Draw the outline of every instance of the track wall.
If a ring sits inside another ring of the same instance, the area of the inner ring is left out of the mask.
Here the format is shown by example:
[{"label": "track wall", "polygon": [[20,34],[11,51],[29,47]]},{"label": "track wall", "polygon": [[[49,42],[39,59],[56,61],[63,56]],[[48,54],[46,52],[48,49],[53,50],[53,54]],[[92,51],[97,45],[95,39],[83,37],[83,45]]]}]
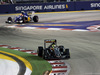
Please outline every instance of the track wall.
[{"label": "track wall", "polygon": [[20,13],[22,11],[28,11],[43,12],[47,12],[62,11],[72,11],[87,10],[100,10],[100,1],[84,1],[82,2],[71,2],[57,3],[47,3],[33,4],[15,4],[9,5],[11,4],[7,5],[0,5],[0,11],[1,15],[3,13]]}]

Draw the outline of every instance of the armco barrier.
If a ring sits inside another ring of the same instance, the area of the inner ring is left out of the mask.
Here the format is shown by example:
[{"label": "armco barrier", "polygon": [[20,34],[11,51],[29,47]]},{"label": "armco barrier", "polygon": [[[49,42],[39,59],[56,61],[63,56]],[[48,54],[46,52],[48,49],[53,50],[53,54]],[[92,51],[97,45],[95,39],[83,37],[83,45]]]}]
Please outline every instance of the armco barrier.
[{"label": "armco barrier", "polygon": [[82,2],[71,2],[57,3],[47,3],[33,4],[15,4],[9,5],[11,4],[7,5],[0,5],[0,13],[20,13],[22,11],[28,11],[43,12],[47,12],[62,11],[70,11],[85,10],[93,10],[100,9],[100,1],[86,1]]}]

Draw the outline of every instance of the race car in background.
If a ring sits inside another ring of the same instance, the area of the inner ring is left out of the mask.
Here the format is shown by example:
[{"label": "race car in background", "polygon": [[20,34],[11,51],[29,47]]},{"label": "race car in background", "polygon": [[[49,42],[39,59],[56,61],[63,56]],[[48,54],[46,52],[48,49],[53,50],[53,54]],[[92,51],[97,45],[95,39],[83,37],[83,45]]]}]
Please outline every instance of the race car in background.
[{"label": "race car in background", "polygon": [[32,21],[37,22],[39,21],[39,19],[37,15],[36,16],[34,11],[26,12],[22,11],[21,13],[22,14],[13,18],[12,17],[8,17],[8,18],[6,22],[7,23],[11,24],[12,23],[19,23],[19,24],[23,23],[27,23]]},{"label": "race car in background", "polygon": [[68,48],[66,49],[65,50],[64,46],[60,45],[61,46],[57,46],[57,40],[55,39],[48,39],[44,40],[44,49],[43,46],[39,46],[37,52],[38,52],[38,56],[39,56],[47,60],[52,59],[69,59],[70,57],[70,53]]}]

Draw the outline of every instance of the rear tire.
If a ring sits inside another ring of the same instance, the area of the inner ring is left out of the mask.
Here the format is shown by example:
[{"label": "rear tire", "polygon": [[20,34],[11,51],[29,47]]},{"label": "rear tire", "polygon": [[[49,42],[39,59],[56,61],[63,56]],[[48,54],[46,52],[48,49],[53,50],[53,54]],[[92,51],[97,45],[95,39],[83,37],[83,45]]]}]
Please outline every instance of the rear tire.
[{"label": "rear tire", "polygon": [[38,22],[39,19],[37,15],[36,14],[33,18],[34,23],[35,22]]},{"label": "rear tire", "polygon": [[43,49],[43,59],[48,60],[49,60],[47,50],[46,48],[44,51]]},{"label": "rear tire", "polygon": [[10,17],[9,16],[6,22],[7,23],[11,24],[12,22],[12,18]]},{"label": "rear tire", "polygon": [[44,49],[43,54],[43,59],[46,59],[46,51]]},{"label": "rear tire", "polygon": [[7,20],[9,21],[12,21],[12,18],[10,17],[9,16]]},{"label": "rear tire", "polygon": [[39,46],[41,47],[38,47],[38,56],[42,57],[43,55],[43,47]]},{"label": "rear tire", "polygon": [[26,23],[26,21],[25,17],[22,17],[23,24],[24,23]]}]

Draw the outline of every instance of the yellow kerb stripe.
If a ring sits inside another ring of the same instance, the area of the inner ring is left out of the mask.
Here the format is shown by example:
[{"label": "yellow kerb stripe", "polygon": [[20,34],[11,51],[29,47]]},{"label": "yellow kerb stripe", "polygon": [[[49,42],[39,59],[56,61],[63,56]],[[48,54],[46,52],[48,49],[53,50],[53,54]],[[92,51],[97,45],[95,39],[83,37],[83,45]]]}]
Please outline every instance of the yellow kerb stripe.
[{"label": "yellow kerb stripe", "polygon": [[[7,52],[1,51],[0,52],[11,55],[12,56],[16,57],[22,61],[23,61],[23,62],[26,66],[27,67],[32,71],[32,67],[30,63],[25,59],[21,57],[14,54],[12,54]],[[3,59],[11,60],[12,61],[17,62],[15,60],[10,57],[6,56],[7,55],[0,54],[0,58]]]},{"label": "yellow kerb stripe", "polygon": [[6,56],[7,55],[0,54],[0,59],[4,59],[9,60],[16,62],[15,60],[10,57]]}]

